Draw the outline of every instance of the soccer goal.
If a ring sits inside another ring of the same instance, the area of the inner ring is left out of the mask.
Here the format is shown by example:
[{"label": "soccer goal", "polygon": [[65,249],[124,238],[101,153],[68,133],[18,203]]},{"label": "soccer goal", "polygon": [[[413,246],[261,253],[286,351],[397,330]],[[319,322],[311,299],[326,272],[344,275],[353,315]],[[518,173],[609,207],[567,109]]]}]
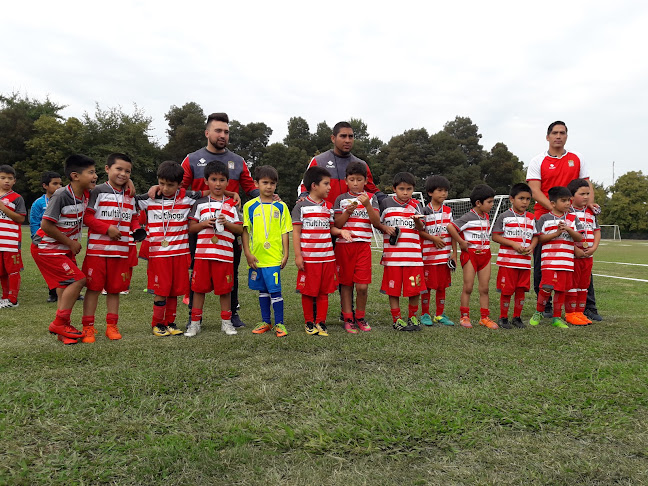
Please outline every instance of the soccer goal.
[{"label": "soccer goal", "polygon": [[620,229],[618,225],[600,225],[601,239],[606,240],[621,241]]},{"label": "soccer goal", "polygon": [[[490,223],[491,221],[489,235],[492,231],[494,222],[499,215],[511,207],[509,195],[496,195],[494,202],[493,207],[489,213]],[[450,207],[453,215],[453,219],[457,219],[473,208],[469,198],[461,198],[459,199],[453,199],[447,200],[443,203]]]}]

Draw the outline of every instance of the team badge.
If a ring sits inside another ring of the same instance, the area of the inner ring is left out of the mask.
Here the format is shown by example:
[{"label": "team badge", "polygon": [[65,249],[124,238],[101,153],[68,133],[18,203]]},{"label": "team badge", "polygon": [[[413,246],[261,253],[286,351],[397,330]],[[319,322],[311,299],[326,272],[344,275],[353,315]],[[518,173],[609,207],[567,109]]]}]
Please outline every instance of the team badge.
[{"label": "team badge", "polygon": [[234,161],[228,161],[227,165],[229,170],[233,170],[235,167],[235,165]]},{"label": "team badge", "polygon": [[327,160],[327,165],[328,167],[332,167],[334,166],[334,162],[330,160],[328,162]]},{"label": "team badge", "polygon": [[273,213],[273,217],[276,219],[280,218],[280,214],[279,211],[274,211]]},{"label": "team badge", "polygon": [[569,160],[568,162],[568,166],[570,167],[574,167],[574,162],[573,160]]},{"label": "team badge", "polygon": [[226,282],[229,283],[232,281],[232,277],[229,273],[227,276],[226,274]]},{"label": "team badge", "polygon": [[71,268],[67,263],[63,263],[63,268],[66,272],[70,271]]},{"label": "team badge", "polygon": [[395,284],[394,280],[390,280],[388,286],[393,289],[394,287],[395,289]]},{"label": "team badge", "polygon": [[253,272],[255,271],[251,272],[250,277],[250,278],[252,281],[256,281],[257,277],[257,272]]},{"label": "team badge", "polygon": [[206,160],[203,158],[201,158],[198,162],[197,166],[201,167],[206,165]]}]

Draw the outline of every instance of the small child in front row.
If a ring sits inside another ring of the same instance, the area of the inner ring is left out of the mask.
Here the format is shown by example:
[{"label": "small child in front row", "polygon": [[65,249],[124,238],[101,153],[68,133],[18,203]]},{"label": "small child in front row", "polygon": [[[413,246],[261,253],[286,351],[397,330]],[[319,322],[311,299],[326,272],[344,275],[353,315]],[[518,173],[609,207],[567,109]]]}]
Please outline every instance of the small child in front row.
[{"label": "small child in front row", "polygon": [[575,214],[584,226],[583,241],[575,243],[574,254],[574,270],[573,287],[568,291],[566,299],[566,321],[571,324],[578,325],[592,324],[592,321],[584,314],[588,289],[590,285],[593,263],[593,255],[599,245],[601,237],[599,224],[595,215],[588,206],[590,199],[591,188],[588,181],[584,179],[574,179],[567,186],[572,195],[572,203],[570,212]]},{"label": "small child in front row", "polygon": [[[367,179],[367,165],[361,162],[355,161],[348,164],[346,170],[346,183],[348,188],[347,192],[337,197],[333,206],[335,214],[335,224],[337,228],[349,230],[352,238],[351,242],[341,239],[337,241],[335,246],[336,264],[340,286],[340,297],[345,330],[349,333],[357,333],[359,328],[363,332],[372,330],[365,318],[366,307],[368,295],[368,286],[371,282],[372,276],[372,262],[371,241],[373,234],[373,226],[380,227],[380,221],[378,201],[375,195],[366,193],[364,189]],[[355,317],[352,309],[354,284],[357,296],[356,300]]]},{"label": "small child in front row", "polygon": [[260,166],[255,169],[254,182],[259,191],[259,196],[247,202],[243,209],[243,233],[242,240],[243,250],[249,266],[248,283],[250,289],[259,291],[259,302],[262,320],[253,330],[253,334],[261,334],[271,330],[271,306],[274,311],[274,330],[277,337],[283,337],[287,335],[284,319],[284,303],[281,290],[281,273],[287,262],[289,254],[289,234],[293,228],[289,209],[285,203],[274,199],[279,175],[274,167],[268,166]]},{"label": "small child in front row", "polygon": [[[526,292],[530,290],[531,256],[537,243],[537,239],[533,214],[526,212],[532,197],[531,188],[526,183],[517,183],[511,189],[509,197],[511,204],[511,208],[501,214],[494,223],[492,234],[493,241],[500,244],[497,260],[498,269],[497,282],[497,288],[500,293],[500,317],[498,323],[499,327],[506,329],[526,327],[521,318]],[[510,302],[513,295],[515,295],[512,322],[508,320]]]},{"label": "small child in front row", "polygon": [[571,206],[571,192],[567,187],[555,186],[548,190],[548,198],[552,206],[552,211],[541,216],[537,221],[538,242],[542,245],[541,270],[541,279],[537,302],[537,309],[530,320],[530,324],[534,326],[538,325],[542,319],[546,304],[552,292],[554,292],[552,326],[559,328],[566,328],[570,327],[561,319],[561,314],[566,292],[572,288],[574,264],[574,241],[582,241],[584,229],[582,224],[575,213],[569,213]]},{"label": "small child in front row", "polygon": [[[301,294],[306,333],[310,335],[328,336],[326,321],[328,306],[328,295],[336,291],[338,284],[335,257],[331,235],[339,236],[351,242],[351,236],[348,230],[341,230],[332,225],[334,221],[331,202],[326,201],[330,188],[330,173],[325,167],[313,166],[305,172],[303,182],[309,193],[305,199],[295,205],[292,212],[293,228],[293,246],[295,253],[295,263],[298,269],[296,290]],[[316,306],[316,315],[314,315],[314,302]]]},{"label": "small child in front row", "polygon": [[[421,331],[417,316],[420,295],[426,291],[423,269],[423,260],[419,232],[424,230],[424,225],[421,204],[412,196],[416,182],[415,177],[406,171],[395,174],[393,181],[394,196],[383,199],[380,204],[381,214],[381,230],[384,234],[383,252],[381,263],[384,268],[381,292],[388,294],[394,329],[398,331]],[[401,295],[409,300],[407,323],[402,319],[399,299]]]},{"label": "small child in front row", "polygon": [[463,271],[463,288],[460,300],[460,325],[465,328],[473,328],[469,313],[470,298],[474,286],[475,276],[477,276],[478,282],[480,310],[480,317],[479,324],[491,329],[498,329],[498,325],[490,318],[489,303],[489,283],[491,272],[491,258],[489,228],[489,213],[493,206],[495,193],[490,186],[482,184],[475,187],[471,193],[470,198],[473,208],[448,226],[448,230],[453,239],[457,241],[462,251],[460,258]]},{"label": "small child in front row", "polygon": [[[443,204],[447,197],[450,184],[447,178],[437,175],[432,175],[426,181],[426,192],[431,200],[422,211],[425,217],[425,230],[420,232],[424,266],[424,273],[427,290],[422,296],[422,310],[421,323],[427,326],[432,326],[434,322],[451,326],[455,324],[444,313],[446,290],[451,284],[451,266],[456,269],[457,257],[457,242],[450,237],[447,227],[453,220],[451,208]],[[430,294],[433,289],[435,293],[436,311],[433,318],[430,314]]]}]

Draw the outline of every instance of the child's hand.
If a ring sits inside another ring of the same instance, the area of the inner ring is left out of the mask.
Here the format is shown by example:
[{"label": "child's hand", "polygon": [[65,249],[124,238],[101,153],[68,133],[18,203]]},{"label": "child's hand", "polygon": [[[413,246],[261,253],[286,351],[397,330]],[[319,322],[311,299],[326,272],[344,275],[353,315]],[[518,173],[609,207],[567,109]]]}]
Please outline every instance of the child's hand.
[{"label": "child's hand", "polygon": [[235,202],[235,206],[240,208],[241,202],[240,196],[238,192],[235,192],[231,197]]},{"label": "child's hand", "polygon": [[423,215],[421,214],[415,213],[410,216],[411,218],[417,220],[423,217]]},{"label": "child's hand", "polygon": [[564,220],[560,220],[557,225],[557,226],[560,231],[564,231],[567,229],[567,225],[565,221]]},{"label": "child's hand", "polygon": [[514,244],[510,246],[512,247],[514,251],[515,251],[519,254],[524,254],[525,248],[519,243],[514,243]]},{"label": "child's hand", "polygon": [[523,255],[529,255],[533,253],[533,249],[531,247],[527,246],[522,246],[522,250],[519,252]]},{"label": "child's hand", "polygon": [[221,214],[214,220],[217,222],[222,225],[223,225],[226,223],[226,219],[225,215]]},{"label": "child's hand", "polygon": [[287,263],[288,259],[288,255],[286,253],[282,259],[280,266],[281,269],[284,269]]},{"label": "child's hand", "polygon": [[591,257],[596,250],[596,248],[590,246],[587,248],[585,248],[581,251],[583,251],[585,257]]},{"label": "child's hand", "polygon": [[69,247],[73,254],[74,252],[75,256],[77,254],[81,251],[81,245],[78,241],[74,240],[71,240],[71,243]]},{"label": "child's hand", "polygon": [[461,240],[457,242],[462,251],[468,251],[468,242],[465,240]]},{"label": "child's hand", "polygon": [[304,261],[302,256],[300,255],[296,255],[295,258],[295,263],[299,271],[305,271],[304,266]]},{"label": "child's hand", "polygon": [[395,228],[396,227],[389,226],[385,226],[383,232],[388,235],[390,236],[394,235],[396,231]]},{"label": "child's hand", "polygon": [[364,192],[357,196],[357,198],[359,203],[364,206],[368,208],[370,207],[370,200],[366,192]]},{"label": "child's hand", "polygon": [[345,210],[348,214],[352,214],[358,206],[358,202],[356,201],[354,201],[354,202],[348,205]]},{"label": "child's hand", "polygon": [[0,211],[5,212],[6,208],[6,206],[2,201],[1,199],[0,202]]},{"label": "child's hand", "polygon": [[442,249],[446,247],[445,243],[441,237],[433,235],[431,235],[432,241],[437,249]]},{"label": "child's hand", "polygon": [[580,247],[575,246],[574,249],[574,254],[575,258],[582,258],[586,257],[587,254],[586,253],[587,250],[579,248]]},{"label": "child's hand", "polygon": [[110,225],[107,231],[107,235],[109,236],[111,240],[117,240],[121,239],[121,233],[117,226],[113,225]]},{"label": "child's hand", "polygon": [[249,267],[256,270],[257,268],[258,260],[254,255],[250,254],[245,254]]},{"label": "child's hand", "polygon": [[341,237],[348,242],[352,242],[352,235],[350,231],[348,230],[342,229],[340,232],[340,237]]},{"label": "child's hand", "polygon": [[203,229],[212,228],[216,227],[215,226],[216,218],[211,218],[204,221],[203,222]]}]

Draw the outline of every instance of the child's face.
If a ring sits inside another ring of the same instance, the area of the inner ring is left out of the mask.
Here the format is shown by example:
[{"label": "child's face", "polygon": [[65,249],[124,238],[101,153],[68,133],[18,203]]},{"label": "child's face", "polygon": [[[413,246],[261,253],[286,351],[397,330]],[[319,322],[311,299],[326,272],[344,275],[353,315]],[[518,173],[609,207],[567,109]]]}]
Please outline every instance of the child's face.
[{"label": "child's face", "polygon": [[97,177],[95,166],[90,167],[86,168],[79,172],[72,172],[70,175],[70,180],[78,182],[80,187],[84,190],[91,190],[95,187],[98,176]]},{"label": "child's face", "polygon": [[589,204],[591,191],[589,187],[580,187],[574,195],[572,201],[574,206],[578,208],[583,208]]},{"label": "child's face", "polygon": [[10,191],[13,186],[15,183],[15,178],[13,174],[6,173],[0,172],[0,191],[6,192]]},{"label": "child's face", "polygon": [[492,197],[482,201],[477,201],[476,204],[476,208],[479,210],[483,213],[489,213],[491,210],[494,204],[494,198]]},{"label": "child's face", "polygon": [[121,188],[125,186],[130,179],[132,168],[132,163],[119,159],[117,159],[110,168],[107,164],[105,168],[110,185],[117,188]]},{"label": "child's face", "polygon": [[255,186],[259,189],[261,195],[265,198],[272,198],[275,192],[278,182],[266,177],[264,177],[255,182]]},{"label": "child's face", "polygon": [[179,182],[172,181],[168,181],[164,179],[158,179],[160,190],[165,197],[174,197],[178,190],[180,186]]},{"label": "child's face", "polygon": [[514,197],[510,197],[510,201],[513,208],[516,212],[521,213],[526,211],[530,204],[531,198],[531,194],[525,191],[519,193]]},{"label": "child's face", "polygon": [[566,212],[570,209],[571,203],[571,198],[565,197],[561,198],[560,198],[555,201],[551,201],[552,207],[554,208],[555,212],[561,213],[565,213]]},{"label": "child's face", "polygon": [[408,202],[411,198],[415,187],[411,185],[404,182],[400,182],[397,186],[394,186],[394,190],[397,198],[400,202]]},{"label": "child's face", "polygon": [[50,196],[54,194],[54,192],[60,188],[62,184],[61,178],[52,178],[49,183],[50,184],[43,184],[43,187],[45,191],[47,196]]},{"label": "child's face", "polygon": [[437,188],[433,191],[428,193],[433,203],[437,205],[441,205],[447,198],[448,194],[448,189],[442,188]]},{"label": "child's face", "polygon": [[207,183],[211,196],[218,197],[222,197],[225,190],[226,190],[228,183],[228,178],[223,174],[213,173],[208,176]]},{"label": "child's face", "polygon": [[323,200],[327,198],[330,191],[330,177],[323,177],[319,184],[313,183],[311,186],[310,195],[318,198]]},{"label": "child's face", "polygon": [[346,183],[350,192],[358,194],[364,191],[364,187],[366,182],[366,178],[360,174],[354,174],[346,176]]}]

